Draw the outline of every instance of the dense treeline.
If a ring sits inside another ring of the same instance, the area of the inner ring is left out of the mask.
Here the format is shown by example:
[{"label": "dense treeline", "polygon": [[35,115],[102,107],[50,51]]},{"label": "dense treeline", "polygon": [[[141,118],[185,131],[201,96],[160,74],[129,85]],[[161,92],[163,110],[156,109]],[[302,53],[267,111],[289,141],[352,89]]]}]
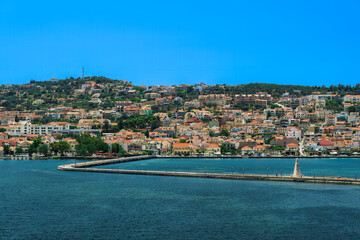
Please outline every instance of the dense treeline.
[{"label": "dense treeline", "polygon": [[[111,91],[113,86],[122,85],[125,83],[118,80],[113,80],[102,76],[98,77],[94,76],[95,77],[85,77],[84,79],[78,78],[70,78],[53,81],[39,81],[31,80],[29,84],[17,85],[4,85],[0,86],[0,102],[1,102],[0,106],[4,106],[8,110],[17,110],[21,111],[25,109],[30,110],[40,110],[42,106],[34,105],[33,101],[37,99],[42,99],[44,102],[43,106],[51,106],[58,105],[58,98],[63,98],[65,99],[73,95],[75,89],[80,89],[82,84],[86,83],[88,81],[93,81],[99,84],[112,84],[110,87],[102,89],[102,97],[106,98],[108,97],[114,100],[117,95]],[[86,93],[77,97],[77,101],[73,101],[72,103],[68,102],[67,105],[76,108],[83,108],[92,109],[98,107],[98,104],[88,103],[92,96]],[[111,107],[114,105],[109,101],[104,101],[102,105],[104,107]]]},{"label": "dense treeline", "polygon": [[[89,156],[98,153],[106,153],[110,152],[116,154],[126,154],[126,152],[123,147],[123,146],[118,143],[114,143],[110,145],[104,142],[104,140],[99,136],[91,136],[88,132],[77,137],[76,139],[78,143],[75,146],[74,150],[69,143],[61,140],[57,142],[49,143],[51,144],[44,143],[40,137],[34,140],[29,147],[27,152],[31,156],[35,154],[40,154],[44,156],[48,156],[54,154],[59,154],[62,156],[75,150],[76,154],[79,156]],[[20,154],[27,153],[21,146],[16,147],[15,152],[11,150],[10,145],[4,145],[3,153],[6,155]]]},{"label": "dense treeline", "polygon": [[160,118],[157,116],[150,115],[146,116],[142,115],[139,115],[128,117],[124,114],[118,121],[118,128],[121,129],[138,129],[151,128],[152,130],[157,128],[160,127],[161,123]]},{"label": "dense treeline", "polygon": [[[7,110],[39,110],[45,107],[57,106],[59,104],[58,99],[61,98],[66,99],[64,105],[76,108],[83,108],[89,110],[99,108],[98,104],[89,102],[93,96],[87,90],[84,94],[77,96],[73,95],[75,89],[80,89],[82,84],[88,81],[93,81],[96,83],[105,85],[100,92],[100,97],[103,101],[101,105],[102,109],[109,109],[113,107],[115,101],[122,100],[129,100],[140,103],[145,94],[144,88],[133,86],[138,92],[137,96],[129,97],[126,91],[115,91],[118,85],[128,86],[133,84],[118,80],[114,80],[101,76],[95,77],[76,78],[70,77],[70,78],[53,81],[39,81],[31,80],[29,84],[17,85],[4,85],[0,86],[0,106],[6,107]],[[353,86],[340,84],[339,85],[321,86],[284,85],[261,83],[248,83],[250,84],[232,85],[215,85],[204,89],[201,94],[251,94],[259,92],[266,92],[270,94],[275,98],[280,98],[284,93],[288,92],[292,95],[301,96],[308,95],[314,92],[328,93],[329,92],[336,93],[342,96],[347,94],[360,95],[360,83]],[[195,87],[199,85],[177,88],[174,95],[182,98],[185,100],[191,100],[196,98],[200,93]],[[37,99],[41,99],[45,102],[39,106],[32,103]],[[154,113],[160,110],[170,111],[171,106],[167,106],[166,109],[154,109]],[[69,96],[76,98],[75,100],[68,100]]]},{"label": "dense treeline", "polygon": [[314,92],[319,92],[324,93],[331,92],[336,93],[342,96],[348,94],[356,95],[360,95],[360,83],[353,86],[349,85],[341,85],[343,84],[335,85],[331,85],[327,88],[325,85],[321,86],[311,86],[289,85],[284,85],[261,83],[249,83],[251,84],[235,85],[218,85],[212,86],[204,90],[201,94],[242,94],[253,94],[259,92],[266,92],[273,95],[275,97],[279,97],[283,94],[287,92],[293,95],[300,95],[298,96],[308,95]]},{"label": "dense treeline", "polygon": [[78,155],[87,156],[85,155],[90,155],[101,152],[101,153],[105,153],[109,151],[109,145],[105,143],[103,139],[100,137],[94,137],[87,133],[81,135],[76,139],[78,143],[75,147],[75,150]]}]

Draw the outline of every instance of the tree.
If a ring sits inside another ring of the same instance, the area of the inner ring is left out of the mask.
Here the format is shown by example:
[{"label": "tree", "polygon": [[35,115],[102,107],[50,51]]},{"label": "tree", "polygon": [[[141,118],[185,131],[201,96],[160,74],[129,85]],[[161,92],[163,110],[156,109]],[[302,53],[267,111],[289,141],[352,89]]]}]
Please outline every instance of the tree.
[{"label": "tree", "polygon": [[49,148],[48,144],[43,143],[41,144],[40,144],[38,148],[38,152],[45,156],[48,156],[49,152]]},{"label": "tree", "polygon": [[274,141],[275,137],[271,137],[267,139],[263,142],[266,144],[270,144],[273,139]]},{"label": "tree", "polygon": [[210,108],[216,108],[217,106],[217,104],[215,103],[207,103],[206,106]]},{"label": "tree", "polygon": [[66,152],[71,152],[71,147],[69,143],[65,141],[59,141],[59,149],[62,155]]},{"label": "tree", "polygon": [[91,155],[95,154],[97,150],[95,146],[95,145],[90,144],[86,146],[87,151],[89,155]]},{"label": "tree", "polygon": [[[80,152],[83,154],[86,152],[87,155],[91,155],[98,152],[102,152],[104,153],[109,151],[109,145],[104,142],[100,137],[93,137],[88,133],[87,133],[80,135],[77,139],[78,143],[84,146],[77,146],[76,149],[77,153],[81,153]],[[85,147],[86,151],[84,149]]]},{"label": "tree", "polygon": [[15,117],[15,122],[19,122],[20,120],[17,114]]},{"label": "tree", "polygon": [[24,151],[22,147],[21,146],[17,146],[19,147],[16,147],[15,152],[16,154],[20,154],[24,153]]},{"label": "tree", "polygon": [[124,114],[118,122],[118,128],[121,129],[127,128],[131,128],[135,129],[136,128],[147,128],[151,127],[152,130],[161,126],[161,122],[159,117],[157,116],[148,115],[144,116],[134,115],[130,117],[129,117],[125,115]]},{"label": "tree", "polygon": [[108,152],[109,150],[109,145],[106,143],[102,141],[103,142],[98,143],[97,147],[96,145],[98,151],[104,153]]},{"label": "tree", "polygon": [[38,137],[38,138],[34,140],[32,144],[30,145],[28,149],[28,152],[31,156],[33,153],[37,153],[38,151],[38,147],[41,143],[42,141],[40,137]]},{"label": "tree", "polygon": [[160,127],[161,124],[160,121],[152,121],[151,124],[151,130],[153,130]]},{"label": "tree", "polygon": [[117,143],[113,143],[111,146],[112,153],[118,153],[120,149],[120,144]]},{"label": "tree", "polygon": [[271,112],[269,111],[268,110],[266,119],[269,119],[271,116]]},{"label": "tree", "polygon": [[84,156],[88,154],[88,152],[86,146],[87,145],[81,144],[77,144],[75,147],[76,154],[79,155]]},{"label": "tree", "polygon": [[109,132],[108,131],[110,128],[110,123],[107,119],[104,123],[103,130],[104,128],[105,132]]},{"label": "tree", "polygon": [[145,135],[148,139],[149,137],[149,130],[147,129],[145,133]]},{"label": "tree", "polygon": [[122,154],[126,154],[126,150],[121,146],[123,145],[120,145],[119,152],[117,153]]},{"label": "tree", "polygon": [[160,107],[156,105],[155,105],[151,107],[151,109],[153,113],[157,113],[160,112]]},{"label": "tree", "polygon": [[237,152],[233,149],[231,149],[225,146],[226,145],[221,145],[220,149],[221,147],[221,153],[224,154],[228,153],[229,151],[231,154],[235,154]]},{"label": "tree", "polygon": [[60,141],[58,142],[52,143],[50,144],[51,150],[57,154],[57,153],[61,153],[59,154],[64,155],[64,153],[69,152],[71,151],[71,147],[69,143],[65,141]]},{"label": "tree", "polygon": [[0,132],[6,132],[7,131],[6,128],[0,128]]},{"label": "tree", "polygon": [[81,134],[77,139],[77,142],[83,144],[88,145],[86,144],[91,144],[92,142],[93,137],[88,133],[83,133],[85,134]]},{"label": "tree", "polygon": [[124,124],[123,120],[120,120],[118,123],[118,127],[120,130],[124,128]]},{"label": "tree", "polygon": [[118,126],[111,126],[111,131],[112,133],[116,133],[120,131],[119,130]]},{"label": "tree", "polygon": [[220,135],[222,136],[226,136],[227,138],[230,134],[230,132],[226,129],[222,129],[224,130],[221,130]]},{"label": "tree", "polygon": [[118,144],[119,143],[115,143],[111,145],[112,149],[112,152],[115,153],[120,154],[118,153],[122,154],[124,154],[127,152],[123,149],[122,145]]},{"label": "tree", "polygon": [[10,145],[6,144],[4,145],[3,146],[3,151],[4,155],[10,155],[11,153]]}]

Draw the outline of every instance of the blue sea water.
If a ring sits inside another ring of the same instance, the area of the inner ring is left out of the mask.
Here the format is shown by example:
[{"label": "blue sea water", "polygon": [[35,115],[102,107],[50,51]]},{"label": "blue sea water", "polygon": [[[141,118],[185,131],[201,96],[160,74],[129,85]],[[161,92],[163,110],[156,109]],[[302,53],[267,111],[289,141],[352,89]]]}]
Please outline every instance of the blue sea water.
[{"label": "blue sea water", "polygon": [[[118,164],[101,166],[96,168],[122,169],[143,170],[181,171],[190,172],[232,173],[247,174],[265,174],[274,175],[278,174],[289,175],[293,173],[295,160],[294,158],[273,158],[269,159],[263,158],[225,159],[197,158],[188,158],[184,159],[176,158],[157,158],[136,162],[130,162]],[[348,158],[300,158],[300,164],[301,172],[307,176],[315,176],[319,177],[326,176],[337,176],[353,178],[360,178],[360,158],[346,159]]]},{"label": "blue sea water", "polygon": [[[52,160],[12,161],[0,160],[0,239],[360,239],[360,186],[247,181],[193,178],[186,178],[69,172],[56,171],[56,167],[70,161]],[[155,159],[139,162],[134,162],[111,167],[134,168],[138,164],[146,169],[162,167],[167,168],[174,167],[178,169],[187,170],[196,166],[198,171],[206,167],[206,170],[228,171],[229,167],[240,168],[246,167],[249,172],[263,172],[265,168],[276,169],[280,167],[290,173],[294,163],[293,159],[263,159],[259,160],[245,159],[243,163],[238,159],[215,160],[185,159]],[[300,161],[302,169],[319,167],[337,175],[350,175],[360,167],[358,159],[310,159]]]}]

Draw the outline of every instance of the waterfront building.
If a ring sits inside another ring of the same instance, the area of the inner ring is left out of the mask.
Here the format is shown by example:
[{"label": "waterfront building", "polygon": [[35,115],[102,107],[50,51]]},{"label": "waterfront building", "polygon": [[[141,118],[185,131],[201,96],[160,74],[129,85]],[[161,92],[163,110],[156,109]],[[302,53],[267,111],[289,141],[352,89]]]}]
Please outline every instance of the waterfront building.
[{"label": "waterfront building", "polygon": [[29,134],[46,135],[50,134],[54,131],[65,130],[69,130],[71,124],[66,122],[51,122],[47,124],[41,125],[33,124],[28,121],[20,121],[19,124],[13,125],[6,133],[10,136],[25,136]]}]

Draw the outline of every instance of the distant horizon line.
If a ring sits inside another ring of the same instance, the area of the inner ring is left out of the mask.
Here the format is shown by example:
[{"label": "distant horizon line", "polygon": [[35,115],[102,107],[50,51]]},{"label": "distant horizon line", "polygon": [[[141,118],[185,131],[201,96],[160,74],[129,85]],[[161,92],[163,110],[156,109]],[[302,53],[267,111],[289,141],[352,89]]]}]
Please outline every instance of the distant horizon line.
[{"label": "distant horizon line", "polygon": [[[146,85],[147,86],[171,86],[176,85],[174,86],[185,85],[194,85],[204,83],[205,85],[212,86],[220,85],[231,86],[235,86],[253,84],[263,84],[274,85],[291,86],[295,86],[316,87],[320,87],[324,86],[327,88],[331,86],[339,86],[337,85],[349,86],[353,87],[360,83],[350,84],[344,84],[340,83],[327,85],[323,84],[324,85],[308,85],[292,84],[274,83],[276,82],[271,83],[265,82],[253,82],[234,84],[220,83],[212,84],[208,84],[203,81],[197,83],[189,84],[188,83],[174,84],[142,84],[134,83],[133,81],[124,79],[117,79],[104,76],[100,75],[101,76],[97,76],[93,75],[95,76],[85,76],[84,79],[88,78],[97,77],[102,77],[107,78],[111,80],[118,81],[126,81],[135,85],[136,86]],[[1,83],[1,85],[19,85],[30,84],[32,80],[33,81],[38,82],[49,82],[53,81],[53,82],[70,79],[72,78],[75,79],[82,79],[81,75],[77,77],[69,76],[71,77],[59,78],[50,78],[46,80],[41,80],[31,79],[27,81],[29,82],[19,83],[6,83],[8,84]]]}]

